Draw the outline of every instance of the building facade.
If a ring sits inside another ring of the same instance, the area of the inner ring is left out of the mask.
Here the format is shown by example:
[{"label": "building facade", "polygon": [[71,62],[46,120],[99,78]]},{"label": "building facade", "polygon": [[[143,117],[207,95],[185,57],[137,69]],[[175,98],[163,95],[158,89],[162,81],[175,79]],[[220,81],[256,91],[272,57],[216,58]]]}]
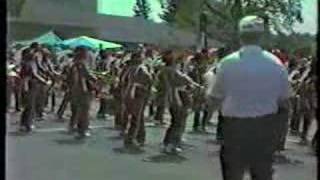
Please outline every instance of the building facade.
[{"label": "building facade", "polygon": [[[166,47],[175,46],[188,46],[186,47],[196,46],[197,39],[197,35],[172,28],[163,23],[155,23],[151,21],[135,17],[129,17],[106,15],[97,13],[97,0],[25,0],[25,2],[21,8],[20,16],[16,17],[8,16],[8,42],[31,39],[44,33],[52,30],[63,39],[72,38],[84,35],[96,38],[120,43],[124,42],[131,43],[145,43],[154,44]],[[213,47],[222,46],[219,42],[213,40],[209,40],[209,46]]]}]

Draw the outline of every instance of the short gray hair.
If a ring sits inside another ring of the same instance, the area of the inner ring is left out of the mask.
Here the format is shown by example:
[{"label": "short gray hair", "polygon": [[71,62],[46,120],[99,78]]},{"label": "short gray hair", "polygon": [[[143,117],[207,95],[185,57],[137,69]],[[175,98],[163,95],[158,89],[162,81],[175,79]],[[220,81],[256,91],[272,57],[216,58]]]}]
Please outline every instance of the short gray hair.
[{"label": "short gray hair", "polygon": [[243,33],[240,33],[240,40],[242,44],[259,44],[261,41],[263,36],[263,32],[247,32]]}]

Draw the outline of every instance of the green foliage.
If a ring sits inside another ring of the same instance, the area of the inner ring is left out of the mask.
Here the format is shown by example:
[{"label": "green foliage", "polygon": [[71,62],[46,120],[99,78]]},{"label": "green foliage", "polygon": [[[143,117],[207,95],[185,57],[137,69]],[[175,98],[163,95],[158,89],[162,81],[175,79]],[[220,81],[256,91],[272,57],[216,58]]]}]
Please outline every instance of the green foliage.
[{"label": "green foliage", "polygon": [[170,23],[174,23],[175,21],[175,17],[177,10],[177,2],[175,1],[170,1],[166,3],[165,3],[161,1],[162,5],[163,10],[164,8],[163,14],[160,15],[160,16],[165,22]]},{"label": "green foliage", "polygon": [[149,15],[151,11],[150,5],[147,0],[136,0],[136,5],[135,5],[133,10],[134,10],[136,18],[137,17],[143,17],[145,19],[149,19]]},{"label": "green foliage", "polygon": [[262,41],[262,45],[267,49],[272,48],[282,49],[289,53],[289,54],[293,54],[297,51],[301,52],[303,55],[307,56],[311,55],[315,55],[316,42],[316,38],[314,35],[306,34],[293,33],[289,35],[280,34],[276,35],[271,35],[264,41],[268,41],[268,43]]},{"label": "green foliage", "polygon": [[257,15],[263,18],[266,26],[281,34],[286,32],[293,33],[293,24],[297,22],[302,23],[303,21],[301,13],[302,8],[301,1],[303,0],[184,0],[183,3],[178,3],[175,18],[175,23],[181,28],[192,30],[199,29],[199,17],[202,11],[208,11],[208,36],[226,43],[230,45],[237,43],[238,35],[238,23],[241,18],[247,15]]},{"label": "green foliage", "polygon": [[[301,53],[307,56],[311,55],[315,44],[316,44],[316,37],[309,34],[297,34],[293,33],[293,34],[287,36],[283,36],[276,41],[277,44],[276,45],[281,47],[289,52],[293,53],[296,51],[301,51]],[[282,43],[285,42],[287,43]]]},{"label": "green foliage", "polygon": [[15,17],[19,17],[21,13],[23,5],[25,4],[26,0],[10,0],[6,2],[8,3],[7,6],[8,9],[7,10],[10,15]]}]

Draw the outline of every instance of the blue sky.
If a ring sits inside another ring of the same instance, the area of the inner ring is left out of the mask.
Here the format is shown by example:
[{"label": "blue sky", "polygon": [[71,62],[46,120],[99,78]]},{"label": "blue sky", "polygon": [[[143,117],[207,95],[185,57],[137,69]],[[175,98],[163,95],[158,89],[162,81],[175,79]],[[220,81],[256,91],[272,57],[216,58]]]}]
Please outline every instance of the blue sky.
[{"label": "blue sky", "polygon": [[303,7],[302,14],[304,19],[304,23],[302,24],[296,24],[294,27],[297,32],[305,33],[306,32],[313,34],[316,34],[317,30],[317,18],[318,10],[317,6],[318,4],[318,0],[303,0]]},{"label": "blue sky", "polygon": [[[136,0],[98,0],[98,12],[100,13],[113,15],[124,16],[128,16],[132,17],[134,15],[133,8],[135,6]],[[159,15],[162,11],[161,5],[159,0],[148,0],[150,4],[152,10],[150,15],[151,19],[155,21],[156,22],[161,22],[161,17],[160,19]],[[121,3],[118,2],[122,1],[121,2]]]},{"label": "blue sky", "polygon": [[[130,16],[130,17],[134,15],[133,8],[135,4],[136,0],[102,0],[98,0],[98,12],[100,13],[112,15],[125,16]],[[305,33],[306,32],[310,33],[315,34],[317,30],[317,0],[302,0],[303,4],[303,8],[302,12],[304,20],[304,23],[300,24],[295,24],[294,27],[297,32]],[[156,22],[161,22],[161,17],[160,19],[159,15],[162,11],[161,6],[159,0],[149,0],[151,7],[152,11],[151,15],[151,19],[155,21]],[[119,1],[123,2],[119,4]]]}]

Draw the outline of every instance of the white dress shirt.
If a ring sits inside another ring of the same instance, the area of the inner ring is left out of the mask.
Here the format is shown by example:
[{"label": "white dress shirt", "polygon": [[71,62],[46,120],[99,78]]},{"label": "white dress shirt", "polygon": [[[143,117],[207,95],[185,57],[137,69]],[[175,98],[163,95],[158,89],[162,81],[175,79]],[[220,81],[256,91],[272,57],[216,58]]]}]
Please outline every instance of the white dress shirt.
[{"label": "white dress shirt", "polygon": [[289,98],[289,88],[288,73],[285,67],[283,66],[278,58],[269,52],[263,50],[258,46],[251,45],[242,47],[240,50],[226,57],[219,63],[215,77],[212,81],[208,91],[208,95],[222,100],[222,109],[221,109],[223,116],[243,118],[258,117],[278,112],[278,105],[280,100]]}]

